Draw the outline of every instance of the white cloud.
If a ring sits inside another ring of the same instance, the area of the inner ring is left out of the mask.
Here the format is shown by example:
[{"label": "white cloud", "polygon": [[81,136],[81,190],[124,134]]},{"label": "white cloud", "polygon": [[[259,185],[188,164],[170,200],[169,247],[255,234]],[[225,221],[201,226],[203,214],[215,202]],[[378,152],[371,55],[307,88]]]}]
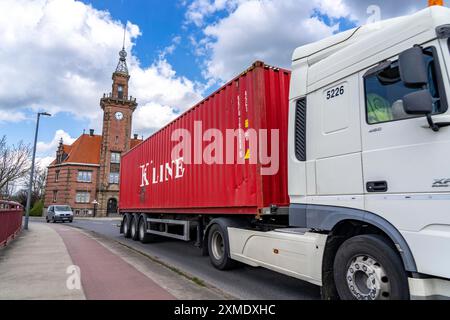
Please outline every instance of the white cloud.
[{"label": "white cloud", "polygon": [[[354,17],[358,22],[358,24],[365,24],[370,13],[367,12],[368,7],[374,5],[380,7],[381,19],[386,19],[403,15],[410,14],[419,10],[426,8],[428,4],[428,0],[417,0],[413,1],[409,0],[398,0],[394,1],[390,0],[336,0],[338,2],[348,11],[348,15]],[[325,2],[329,2],[329,8],[333,7],[333,3],[335,0],[321,0]],[[346,16],[341,13],[340,15],[334,12],[334,16]]]},{"label": "white cloud", "polygon": [[172,41],[171,45],[167,46],[160,54],[160,58],[163,59],[168,55],[170,55],[174,52],[181,41],[181,37],[179,36],[175,36],[172,40]]},{"label": "white cloud", "polygon": [[189,4],[187,9],[186,16],[187,23],[192,23],[199,27],[203,25],[206,18],[210,16],[219,11],[226,10],[230,11],[236,8],[238,4],[247,1],[245,0],[194,0]]},{"label": "white cloud", "polygon": [[[42,107],[51,112],[68,111],[79,117],[91,119],[100,111],[98,107],[99,93],[110,87],[109,76],[116,63],[121,43],[122,26],[106,13],[72,0],[27,1],[23,0],[2,0],[0,4],[0,12],[9,12],[0,16],[0,37],[2,41],[0,73],[4,76],[0,77],[0,110],[6,110],[32,108],[36,110]],[[129,24],[127,34],[127,46],[132,47],[131,40],[139,36],[139,27]]]},{"label": "white cloud", "polygon": [[[256,60],[262,60],[267,63],[289,68],[292,51],[298,46],[324,38],[331,35],[339,29],[339,18],[359,24],[365,24],[372,13],[368,11],[369,6],[375,5],[380,8],[381,18],[385,19],[414,12],[427,6],[427,0],[416,1],[404,0],[393,1],[389,0],[376,1],[372,0],[224,0],[193,0],[187,4],[186,22],[201,28],[202,36],[198,37],[191,36],[190,40],[196,54],[207,59],[204,63],[204,75],[207,80],[215,80],[221,82],[229,80]],[[330,19],[327,23],[318,17],[317,12]],[[213,18],[220,11],[220,18]]]},{"label": "white cloud", "polygon": [[55,159],[55,157],[53,156],[48,156],[46,157],[37,157],[36,160],[35,164],[41,169],[45,170]]},{"label": "white cloud", "polygon": [[19,122],[25,120],[26,120],[26,115],[22,112],[17,112],[12,111],[8,112],[0,112],[0,123],[3,122]]},{"label": "white cloud", "polygon": [[[134,96],[138,97],[141,105],[147,108],[151,105],[169,106],[176,111],[183,111],[192,106],[201,99],[200,89],[199,85],[190,80],[185,77],[177,76],[176,72],[166,59],[160,59],[147,69],[132,67],[129,72],[133,75],[130,89]],[[137,116],[134,116],[135,122],[139,121]],[[140,123],[138,127],[143,127]]]},{"label": "white cloud", "polygon": [[137,110],[134,115],[134,127],[135,131],[146,136],[151,134],[162,126],[168,123],[172,120],[176,118],[179,114],[171,107],[158,104],[154,103],[148,103]]},{"label": "white cloud", "polygon": [[229,80],[256,60],[262,60],[270,64],[285,67],[289,67],[291,55],[294,49],[301,44],[314,41],[331,35],[337,30],[338,25],[328,25],[313,15],[315,9],[319,8],[320,0],[303,1],[293,0],[278,1],[268,0],[249,0],[239,2],[231,12],[223,18],[203,28],[204,38],[192,42],[198,44],[197,52],[206,52],[207,57],[204,76],[208,79],[223,81]]},{"label": "white cloud", "polygon": [[76,139],[71,137],[69,134],[62,129],[58,129],[60,130],[57,130],[53,138],[50,142],[39,142],[38,141],[36,150],[37,154],[41,156],[42,157],[53,155],[56,151],[61,139],[62,139],[64,144],[72,144]]},{"label": "white cloud", "polygon": [[[75,0],[1,0],[0,11],[9,13],[0,15],[0,37],[2,44],[0,51],[0,74],[0,115],[0,121],[20,121],[24,119],[24,115],[30,108],[34,111],[44,109],[53,114],[60,112],[69,112],[75,117],[89,122],[89,126],[99,132],[101,128],[102,113],[99,103],[102,93],[110,91],[111,85],[111,75],[118,62],[118,52],[122,45],[123,25],[112,18],[108,12],[96,10],[91,6]],[[138,103],[146,108],[147,114],[150,106],[155,106],[155,110],[163,106],[170,106],[174,111],[183,110],[201,98],[200,87],[188,79],[178,76],[166,59],[166,55],[172,53],[181,40],[174,36],[172,44],[163,51],[158,61],[147,68],[141,66],[138,58],[131,54],[134,42],[141,32],[138,26],[128,22],[126,33],[126,47],[129,55],[127,60],[131,76],[130,85],[130,94],[138,98]],[[138,123],[136,127],[143,131],[163,125],[153,121],[150,127],[146,127],[144,123]],[[53,140],[52,145],[41,143],[41,149],[46,145],[54,151],[55,145]]]}]

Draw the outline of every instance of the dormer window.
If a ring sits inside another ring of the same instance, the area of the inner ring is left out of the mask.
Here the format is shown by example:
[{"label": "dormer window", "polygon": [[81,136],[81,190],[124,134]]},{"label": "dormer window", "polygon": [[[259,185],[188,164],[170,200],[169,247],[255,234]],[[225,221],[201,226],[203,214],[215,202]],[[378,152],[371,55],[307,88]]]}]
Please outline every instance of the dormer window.
[{"label": "dormer window", "polygon": [[123,99],[124,95],[124,89],[123,85],[118,85],[118,97],[119,99]]}]

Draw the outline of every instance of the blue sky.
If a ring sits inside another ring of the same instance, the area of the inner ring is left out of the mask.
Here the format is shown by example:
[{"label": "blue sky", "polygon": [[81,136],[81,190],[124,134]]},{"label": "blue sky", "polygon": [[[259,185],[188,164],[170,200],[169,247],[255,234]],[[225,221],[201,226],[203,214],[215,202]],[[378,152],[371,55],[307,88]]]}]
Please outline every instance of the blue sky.
[{"label": "blue sky", "polygon": [[4,39],[0,54],[0,72],[11,76],[0,80],[0,135],[6,134],[10,144],[21,140],[32,143],[36,110],[45,110],[54,113],[53,117],[43,119],[39,137],[38,157],[48,162],[55,151],[56,142],[62,137],[67,144],[91,127],[99,133],[101,129],[101,115],[99,100],[102,94],[110,91],[111,75],[116,65],[122,40],[122,28],[127,22],[126,46],[129,53],[128,62],[131,74],[130,94],[137,97],[140,106],[135,114],[134,132],[147,136],[188,108],[256,60],[261,60],[274,65],[289,68],[291,54],[295,47],[311,42],[364,23],[368,16],[367,7],[374,3],[380,6],[382,18],[413,12],[426,6],[426,1],[407,1],[307,0],[177,0],[171,1],[149,0],[3,0],[0,4],[0,11],[8,10],[9,14],[0,16],[0,39]]},{"label": "blue sky", "polygon": [[[108,0],[81,1],[98,9],[108,11],[115,20],[120,20],[124,25],[128,20],[139,25],[142,30],[142,34],[137,40],[133,52],[139,59],[143,66],[149,66],[157,59],[161,51],[170,46],[173,38],[177,36],[188,32],[181,22],[184,18],[185,10],[178,1],[142,0],[127,1],[123,0],[114,1]],[[50,118],[43,118],[41,129],[39,133],[39,139],[45,141],[51,140],[57,130],[62,128],[62,124],[71,123],[63,128],[74,138],[85,130],[89,131],[85,119],[75,119],[71,113],[61,112]],[[195,57],[185,36],[179,48],[169,59],[177,73],[198,81],[202,80],[201,73],[198,65],[191,63],[186,64],[185,61],[194,61]],[[0,126],[0,134],[8,133],[8,139],[10,143],[16,143],[21,140],[31,142],[34,135],[34,118],[21,123],[21,127],[19,130],[16,123],[5,123]],[[122,34],[118,34],[119,39]]]},{"label": "blue sky", "polygon": [[138,38],[133,52],[140,60],[144,66],[149,66],[154,60],[158,58],[159,53],[167,47],[171,45],[172,39],[177,36],[182,36],[182,42],[176,53],[170,57],[170,61],[177,72],[191,78],[201,80],[201,76],[198,67],[193,64],[186,64],[185,61],[195,59],[185,35],[193,30],[184,30],[183,23],[184,15],[186,11],[179,1],[141,0],[128,1],[122,0],[115,1],[107,0],[83,0],[84,3],[89,4],[98,9],[109,11],[114,18],[120,20],[124,25],[128,20],[140,26],[143,34]]}]

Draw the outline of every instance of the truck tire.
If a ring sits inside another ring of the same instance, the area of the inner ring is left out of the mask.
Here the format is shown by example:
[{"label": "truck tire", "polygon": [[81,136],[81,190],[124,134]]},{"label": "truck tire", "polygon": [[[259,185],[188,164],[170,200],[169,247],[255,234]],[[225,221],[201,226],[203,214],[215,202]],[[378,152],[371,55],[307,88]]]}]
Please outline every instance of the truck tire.
[{"label": "truck tire", "polygon": [[130,236],[132,240],[137,241],[138,239],[139,234],[138,233],[139,215],[135,214],[134,213],[131,217],[130,228]]},{"label": "truck tire", "polygon": [[382,237],[378,235],[359,235],[351,238],[345,241],[338,249],[334,262],[334,277],[335,283],[339,296],[342,300],[405,300],[409,299],[409,292],[407,275],[404,269],[403,264],[399,256],[388,242]]},{"label": "truck tire", "polygon": [[131,234],[130,230],[131,228],[131,215],[127,213],[126,215],[125,213],[122,224],[123,228],[123,233],[125,238],[130,238]]},{"label": "truck tire", "polygon": [[215,224],[210,227],[208,238],[208,250],[211,263],[214,267],[220,270],[229,270],[237,266],[237,262],[231,259],[230,257],[228,244],[226,243],[227,239],[225,235],[226,230],[224,230],[222,226],[218,224]]},{"label": "truck tire", "polygon": [[138,238],[140,242],[145,244],[148,243],[154,242],[157,240],[157,236],[146,232],[146,220],[145,222],[146,217],[145,215],[141,215],[139,219],[138,228]]}]

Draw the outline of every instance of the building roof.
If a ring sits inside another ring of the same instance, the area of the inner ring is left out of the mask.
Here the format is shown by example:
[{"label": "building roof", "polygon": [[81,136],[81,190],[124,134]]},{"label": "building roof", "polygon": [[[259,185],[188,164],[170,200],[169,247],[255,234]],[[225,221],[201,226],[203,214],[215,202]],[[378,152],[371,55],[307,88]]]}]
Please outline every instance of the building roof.
[{"label": "building roof", "polygon": [[67,145],[63,144],[63,149],[64,153],[69,154],[72,148],[72,145]]},{"label": "building roof", "polygon": [[131,139],[130,149],[134,148],[136,146],[142,142],[144,140],[136,139]]},{"label": "building roof", "polygon": [[[63,152],[68,156],[62,162],[61,164],[70,163],[94,165],[100,165],[100,157],[102,137],[101,135],[97,135],[83,134],[71,145],[62,144]],[[130,148],[133,148],[143,141],[139,139],[131,139]],[[49,166],[53,166],[57,164],[55,159]]]},{"label": "building roof", "polygon": [[96,135],[82,134],[72,145],[71,150],[67,158],[64,162],[75,163],[98,164],[100,163],[100,156],[101,144],[102,136]]},{"label": "building roof", "polygon": [[[101,144],[102,136],[96,135],[83,134],[71,145],[63,145],[63,150],[67,157],[63,160],[62,164],[67,163],[94,164],[97,165],[100,163],[100,156]],[[56,158],[51,164],[51,166],[56,164]]]}]

